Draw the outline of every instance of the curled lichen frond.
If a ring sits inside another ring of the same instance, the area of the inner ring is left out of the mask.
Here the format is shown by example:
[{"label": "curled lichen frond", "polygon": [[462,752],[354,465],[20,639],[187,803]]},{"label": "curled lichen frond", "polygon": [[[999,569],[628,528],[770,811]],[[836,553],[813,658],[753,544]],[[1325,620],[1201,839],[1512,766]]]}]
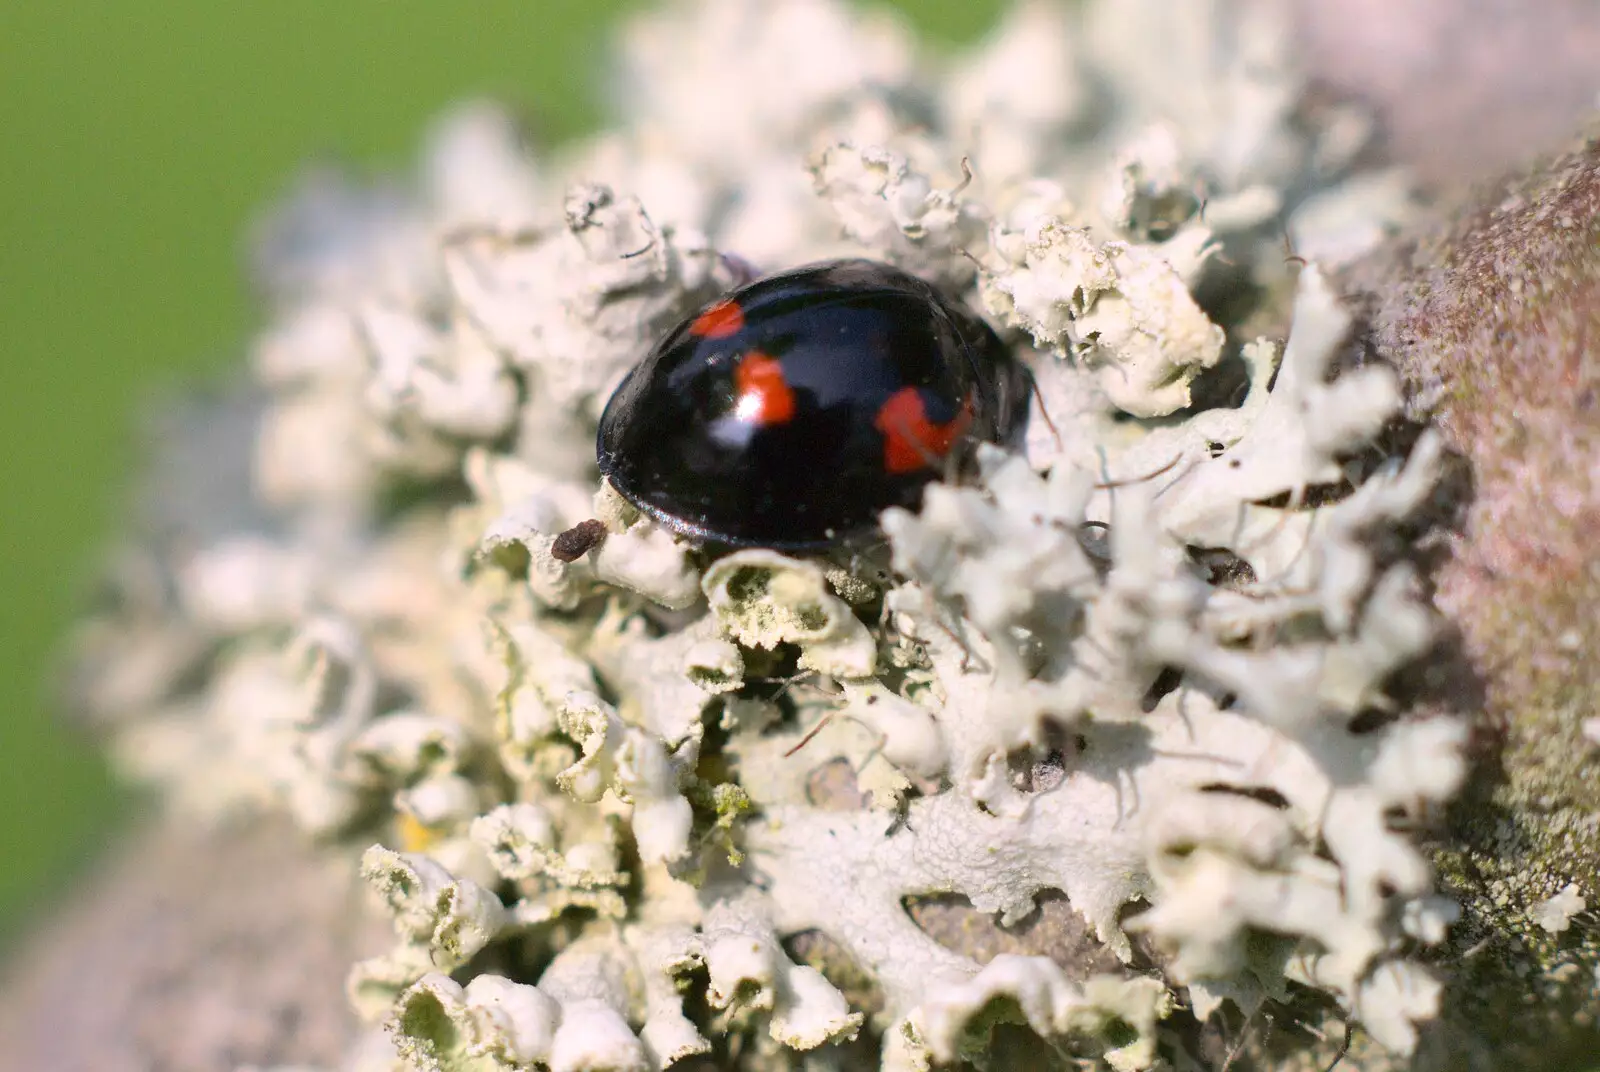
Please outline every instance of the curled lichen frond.
[{"label": "curled lichen frond", "polygon": [[416,1069],[436,1070],[460,1067],[465,1059],[480,1058],[488,1068],[548,1067],[552,1072],[646,1072],[653,1067],[643,1041],[635,1033],[624,1014],[628,1004],[619,969],[601,956],[569,954],[551,965],[540,985],[518,984],[497,975],[480,975],[462,987],[443,974],[429,972],[397,999],[393,1027],[399,1056]]},{"label": "curled lichen frond", "polygon": [[993,243],[1002,260],[985,276],[984,299],[987,310],[1004,324],[1028,331],[1037,343],[1100,372],[1096,382],[1115,406],[1137,417],[1160,417],[1188,407],[1194,377],[1217,363],[1222,354],[1224,334],[1199,308],[1171,260],[1158,249],[1117,242],[1098,243],[1086,228],[1072,227],[1057,217],[1034,218],[1023,232],[997,230]]}]

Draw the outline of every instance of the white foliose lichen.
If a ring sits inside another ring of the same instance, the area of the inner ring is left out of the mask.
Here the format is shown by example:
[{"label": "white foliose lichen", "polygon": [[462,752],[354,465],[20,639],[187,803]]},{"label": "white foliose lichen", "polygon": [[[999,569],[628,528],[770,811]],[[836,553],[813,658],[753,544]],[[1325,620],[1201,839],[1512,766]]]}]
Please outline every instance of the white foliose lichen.
[{"label": "white foliose lichen", "polygon": [[[120,562],[110,604],[81,631],[79,687],[124,765],[194,814],[282,810],[358,868],[395,920],[395,947],[351,968],[351,1001],[373,1026],[347,1068],[654,1070],[699,1057],[725,1068],[923,1068],[985,1057],[997,1023],[1026,1025],[1060,1058],[1130,1070],[1182,1063],[1186,1034],[1162,1023],[1315,991],[1334,997],[1383,1046],[1406,1052],[1439,1002],[1439,983],[1412,957],[1454,918],[1401,825],[1450,797],[1463,776],[1464,726],[1394,710],[1387,683],[1434,642],[1434,618],[1401,548],[1439,479],[1441,444],[1430,432],[1385,461],[1380,438],[1401,408],[1391,372],[1340,360],[1349,322],[1318,265],[1284,257],[1282,235],[1325,264],[1358,257],[1406,215],[1404,182],[1351,169],[1366,126],[1353,110],[1307,117],[1279,3],[1027,2],[966,54],[930,57],[895,19],[828,0],[683,0],[634,21],[625,36],[619,126],[584,143],[534,155],[495,108],[471,106],[440,123],[415,182],[373,189],[319,173],[261,230],[258,261],[273,319],[253,348],[254,389],[175,432],[144,541]],[[844,253],[905,265],[986,314],[1033,370],[1039,390],[1024,452],[984,449],[972,481],[930,485],[921,512],[887,512],[885,552],[803,558],[754,549],[713,559],[642,517],[594,475],[594,423],[611,389],[660,332],[740,277]],[[1118,970],[1091,969],[1046,944],[988,960],[918,925],[907,901],[942,894],[1019,927],[1045,895],[1065,896]],[[1293,295],[1287,345],[1244,334],[1254,301]],[[556,535],[593,516],[608,535],[571,563],[553,553]],[[1555,930],[1583,900],[1563,892],[1534,913]],[[809,934],[833,952],[810,964],[795,940]]]}]

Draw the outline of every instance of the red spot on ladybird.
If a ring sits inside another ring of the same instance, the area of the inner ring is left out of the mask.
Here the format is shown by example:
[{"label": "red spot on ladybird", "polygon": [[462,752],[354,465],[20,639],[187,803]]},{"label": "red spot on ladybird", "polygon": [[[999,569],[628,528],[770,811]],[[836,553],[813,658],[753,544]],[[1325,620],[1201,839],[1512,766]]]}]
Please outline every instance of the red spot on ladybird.
[{"label": "red spot on ladybird", "polygon": [[750,351],[743,356],[735,372],[736,396],[733,416],[744,422],[761,426],[786,423],[793,418],[796,406],[794,395],[784,376],[781,363],[778,359],[757,351]]},{"label": "red spot on ladybird", "polygon": [[709,307],[695,318],[689,325],[689,332],[696,337],[719,339],[731,336],[743,328],[745,322],[743,312],[736,300],[725,299]]},{"label": "red spot on ladybird", "polygon": [[963,400],[962,410],[950,420],[941,424],[929,421],[922,394],[918,388],[909,386],[897,390],[880,408],[873,424],[884,436],[884,469],[891,474],[903,474],[934,465],[945,457],[953,445],[966,431],[972,420],[970,396]]}]

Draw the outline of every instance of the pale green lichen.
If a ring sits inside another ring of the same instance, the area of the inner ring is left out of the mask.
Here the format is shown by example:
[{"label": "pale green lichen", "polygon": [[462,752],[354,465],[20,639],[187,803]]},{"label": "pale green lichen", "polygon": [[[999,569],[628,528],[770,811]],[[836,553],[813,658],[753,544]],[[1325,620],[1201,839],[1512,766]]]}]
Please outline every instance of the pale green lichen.
[{"label": "pale green lichen", "polygon": [[1118,409],[1138,417],[1161,417],[1189,406],[1192,380],[1221,359],[1224,334],[1199,308],[1170,257],[1157,247],[1143,247],[1120,242],[1096,243],[1087,228],[1071,226],[1055,215],[1034,219],[1020,234],[999,228],[993,238],[1003,262],[985,277],[984,306],[1002,323],[1027,330],[1038,344],[1100,372],[1096,383]]},{"label": "pale green lichen", "polygon": [[[125,604],[85,630],[86,690],[126,764],[195,812],[279,808],[353,860],[396,921],[395,947],[354,967],[347,986],[363,1017],[387,1024],[399,1053],[362,1049],[350,1068],[653,1070],[705,1053],[746,1068],[846,1068],[873,1049],[896,1072],[990,1055],[1001,1023],[1029,1029],[1059,1056],[1131,1071],[1185,1058],[1165,1019],[1261,1005],[1298,987],[1335,999],[1385,1046],[1406,1051],[1437,1002],[1437,983],[1412,954],[1449,925],[1420,854],[1395,825],[1450,797],[1463,774],[1463,727],[1443,718],[1358,726],[1436,631],[1413,568],[1385,552],[1439,479],[1440,443],[1425,433],[1406,458],[1362,464],[1400,409],[1396,378],[1379,367],[1334,370],[1350,322],[1316,265],[1291,278],[1277,241],[1283,225],[1346,256],[1407,210],[1403,186],[1349,174],[1351,125],[1320,134],[1297,121],[1300,87],[1274,19],[1222,3],[1175,14],[1155,0],[1022,5],[988,43],[946,64],[922,59],[899,24],[820,0],[684,0],[633,24],[625,64],[633,87],[623,127],[535,164],[494,111],[469,109],[436,131],[418,189],[378,196],[319,179],[264,233],[262,262],[275,320],[255,350],[262,400],[254,513],[146,552],[160,585],[127,587]],[[611,388],[660,331],[735,280],[733,255],[773,269],[839,253],[896,261],[992,314],[1040,386],[1024,450],[981,449],[971,480],[930,486],[921,509],[884,515],[885,544],[815,558],[752,548],[718,556],[644,518],[592,472],[594,424]],[[907,899],[949,894],[1014,927],[1049,894],[1064,895],[1104,950],[1094,972],[1037,950],[980,961],[919,928]],[[1293,289],[1295,322],[1286,346],[1246,337],[1217,289]],[[552,554],[557,534],[595,516],[605,540],[573,563]],[[849,963],[814,965],[785,943],[814,934]],[[1156,969],[1132,968],[1138,935],[1162,953]]]},{"label": "pale green lichen", "polygon": [[712,614],[725,637],[747,648],[772,649],[781,644],[791,644],[800,649],[799,667],[832,677],[867,678],[876,670],[876,643],[864,624],[855,616],[849,605],[829,592],[821,566],[765,550],[745,550],[723,557],[707,569],[702,585]]}]

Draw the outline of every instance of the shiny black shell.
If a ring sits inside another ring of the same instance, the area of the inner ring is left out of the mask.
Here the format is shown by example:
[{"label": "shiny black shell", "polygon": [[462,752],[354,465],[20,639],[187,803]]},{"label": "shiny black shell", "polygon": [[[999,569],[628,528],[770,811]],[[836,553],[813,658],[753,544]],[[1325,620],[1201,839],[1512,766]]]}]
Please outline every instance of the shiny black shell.
[{"label": "shiny black shell", "polygon": [[620,384],[602,413],[597,444],[598,468],[621,494],[665,526],[700,539],[730,545],[814,550],[875,528],[881,510],[895,505],[916,509],[928,481],[962,470],[978,440],[1015,445],[1026,423],[1030,380],[990,328],[927,283],[893,266],[866,260],[839,260],[810,265],[755,281],[702,308],[666,335]]}]

